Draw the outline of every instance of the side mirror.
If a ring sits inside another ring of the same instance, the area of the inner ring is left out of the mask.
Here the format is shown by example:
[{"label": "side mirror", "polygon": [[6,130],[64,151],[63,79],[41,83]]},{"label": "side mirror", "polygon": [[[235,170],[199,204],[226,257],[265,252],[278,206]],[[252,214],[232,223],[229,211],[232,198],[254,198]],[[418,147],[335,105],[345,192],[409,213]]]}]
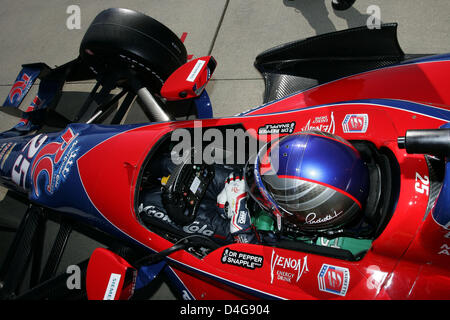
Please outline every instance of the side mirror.
[{"label": "side mirror", "polygon": [[88,265],[86,277],[86,285],[87,295],[89,300],[127,300],[133,295],[134,291],[137,273],[137,270],[131,266],[128,262],[118,255],[104,248],[95,249],[90,258]]},{"label": "side mirror", "polygon": [[216,60],[211,56],[200,57],[186,63],[180,67],[173,73],[169,77],[165,82],[161,90],[161,96],[170,101],[181,100],[193,98],[200,96],[211,77],[217,65]]}]

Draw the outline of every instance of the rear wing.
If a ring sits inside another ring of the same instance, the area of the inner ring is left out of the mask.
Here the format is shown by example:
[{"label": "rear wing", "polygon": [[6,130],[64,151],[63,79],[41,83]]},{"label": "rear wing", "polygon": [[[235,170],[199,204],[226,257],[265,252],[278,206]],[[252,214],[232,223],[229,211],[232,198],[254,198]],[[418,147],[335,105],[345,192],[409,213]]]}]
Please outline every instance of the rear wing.
[{"label": "rear wing", "polygon": [[47,65],[43,64],[33,64],[29,65],[23,65],[21,70],[18,75],[12,87],[2,106],[5,107],[18,108],[36,80],[41,74],[45,70],[49,69]]},{"label": "rear wing", "polygon": [[[26,134],[37,129],[43,124],[44,114],[44,110],[49,111],[46,117],[58,122],[65,121],[61,116],[48,110],[57,105],[63,86],[66,81],[75,81],[92,79],[93,75],[88,72],[81,64],[79,59],[76,59],[53,69],[44,63],[32,63],[23,65],[3,103],[0,107],[0,111],[17,117],[21,120],[13,128],[5,132],[0,133],[0,138],[7,138]],[[25,99],[35,84],[38,86],[36,95],[30,100]]]},{"label": "rear wing", "polygon": [[[0,134],[0,138],[22,135],[38,128],[38,124],[42,114],[39,110],[45,109],[54,99],[59,88],[58,81],[45,79],[52,71],[50,67],[43,63],[35,63],[22,65],[22,69],[16,78],[0,110],[4,112],[21,118],[19,121],[12,129]],[[28,94],[35,83],[39,78],[39,87],[36,96],[25,106],[21,106],[25,98]]]}]

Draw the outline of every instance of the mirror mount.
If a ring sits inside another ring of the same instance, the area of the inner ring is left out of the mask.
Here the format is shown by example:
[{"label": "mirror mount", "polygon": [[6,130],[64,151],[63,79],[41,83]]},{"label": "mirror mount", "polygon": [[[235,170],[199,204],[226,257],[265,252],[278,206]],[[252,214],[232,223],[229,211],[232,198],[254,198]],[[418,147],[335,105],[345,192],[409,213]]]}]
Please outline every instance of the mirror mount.
[{"label": "mirror mount", "polygon": [[173,101],[189,99],[198,97],[202,94],[216,67],[217,63],[215,59],[211,56],[206,56],[192,60],[184,64],[171,74],[164,84],[161,90],[161,96],[169,101]]}]

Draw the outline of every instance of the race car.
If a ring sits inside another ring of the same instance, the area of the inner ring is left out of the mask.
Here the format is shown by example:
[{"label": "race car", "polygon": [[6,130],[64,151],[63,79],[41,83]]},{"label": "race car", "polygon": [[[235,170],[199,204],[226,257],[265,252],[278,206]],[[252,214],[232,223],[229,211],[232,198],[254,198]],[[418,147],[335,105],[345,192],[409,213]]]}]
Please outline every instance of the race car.
[{"label": "race car", "polygon": [[[209,56],[187,61],[185,45],[166,27],[154,19],[132,10],[114,8],[103,11],[94,19],[81,43],[80,54],[75,60],[54,69],[42,64],[24,64],[1,110],[21,116],[19,124],[0,135],[0,182],[29,206],[0,273],[2,299],[54,299],[86,297],[90,299],[140,299],[156,276],[163,271],[184,299],[449,299],[450,289],[450,200],[447,156],[450,152],[450,91],[446,80],[450,71],[450,55],[408,55],[401,50],[396,37],[397,24],[383,24],[380,29],[354,28],[300,40],[267,50],[256,57],[255,66],[265,79],[264,104],[232,117],[213,118],[211,103],[205,89],[216,66],[215,58]],[[348,157],[367,171],[362,199],[350,187],[362,174],[349,176],[345,187],[334,183],[338,180],[301,175],[301,179],[318,184],[351,199],[351,211],[318,216],[318,212],[294,213],[279,206],[273,186],[261,176],[273,169],[272,151],[278,144],[281,158],[296,146],[305,152],[310,140],[321,146],[309,162],[328,161],[337,173],[355,169],[342,164]],[[259,239],[248,243],[231,238],[227,218],[221,216],[215,197],[230,180],[228,174],[239,169],[242,174],[231,179],[245,182],[252,229]],[[94,251],[90,259],[77,265],[83,276],[81,289],[70,285],[71,273],[55,274],[72,228],[84,233],[105,245]],[[57,102],[64,82],[95,79],[97,83],[89,98],[72,119],[58,113]],[[61,227],[42,272],[39,267],[42,251],[43,223],[48,219],[60,223]],[[149,117],[149,123],[121,124],[135,98]],[[20,105],[35,79],[40,79],[39,91],[28,108]],[[31,260],[31,287],[23,289],[20,282]],[[109,93],[118,88],[120,92],[111,98]],[[284,144],[292,138],[297,144]],[[174,108],[183,115],[172,115]]]}]

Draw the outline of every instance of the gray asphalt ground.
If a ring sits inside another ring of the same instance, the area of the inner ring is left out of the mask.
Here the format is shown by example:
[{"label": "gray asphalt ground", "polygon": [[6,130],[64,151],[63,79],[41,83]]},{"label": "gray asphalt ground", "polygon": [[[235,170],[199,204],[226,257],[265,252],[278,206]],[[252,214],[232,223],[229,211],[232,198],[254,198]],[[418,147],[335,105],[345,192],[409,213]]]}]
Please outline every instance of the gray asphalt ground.
[{"label": "gray asphalt ground", "polygon": [[[114,0],[93,1],[83,0],[0,0],[0,99],[4,99],[23,63],[44,62],[51,66],[60,65],[76,57],[82,37],[93,18],[103,9],[114,7],[128,8],[143,12],[162,22],[180,36],[187,31],[185,43],[189,54],[199,57],[211,54],[217,59],[218,66],[212,80],[207,88],[216,117],[230,116],[262,103],[264,84],[261,76],[253,66],[254,59],[260,52],[283,43],[333,31],[365,25],[372,20],[373,8],[379,9],[381,22],[399,22],[399,41],[405,53],[450,53],[450,0],[357,0],[354,6],[346,11],[336,12],[331,8],[331,0],[239,0],[130,0],[126,1]],[[94,241],[75,233],[69,242],[62,265],[87,258],[98,245]],[[0,189],[0,225],[18,226],[25,207],[7,195],[5,190]],[[64,91],[76,93],[68,96],[60,102],[78,106],[82,101],[77,97],[85,97],[93,86],[92,82],[66,84]],[[72,30],[66,24],[71,21],[71,12],[67,12],[70,5],[78,5],[80,9],[80,27]],[[13,236],[13,232],[0,232],[0,263]],[[166,284],[162,283],[151,299],[175,299]],[[2,113],[0,117],[0,131],[6,130],[17,123],[17,119]],[[129,123],[141,117],[136,110],[129,115]],[[49,226],[50,234],[53,226]]]}]

